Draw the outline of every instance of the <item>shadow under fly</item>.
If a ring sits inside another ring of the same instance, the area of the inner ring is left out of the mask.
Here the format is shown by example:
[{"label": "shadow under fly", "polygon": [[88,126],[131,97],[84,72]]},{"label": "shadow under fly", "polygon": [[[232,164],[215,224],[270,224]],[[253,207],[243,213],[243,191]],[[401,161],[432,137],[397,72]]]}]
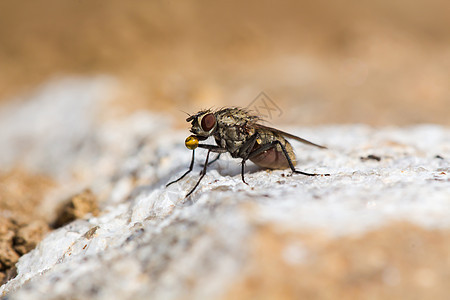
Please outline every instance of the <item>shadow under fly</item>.
[{"label": "shadow under fly", "polygon": [[[215,111],[209,110],[202,110],[195,114],[188,117],[186,121],[191,123],[190,132],[193,134],[187,138],[185,142],[186,147],[192,151],[192,158],[188,170],[179,178],[167,184],[167,186],[179,181],[192,171],[194,165],[195,155],[195,149],[199,147],[207,150],[205,162],[199,178],[195,185],[186,196],[186,198],[190,196],[198,186],[206,173],[208,166],[218,160],[222,154],[228,152],[232,158],[241,158],[241,177],[243,182],[247,184],[244,177],[245,167],[246,160],[249,160],[261,167],[271,169],[283,169],[290,168],[293,174],[300,174],[308,176],[329,176],[329,174],[320,174],[303,172],[295,169],[296,161],[296,157],[291,145],[285,138],[293,139],[303,143],[324,149],[326,148],[286,132],[260,124],[263,120],[259,117],[242,108],[232,108],[223,108]],[[211,136],[215,139],[216,145],[206,144],[200,144],[199,141],[204,141]],[[214,159],[210,160],[211,151],[218,154]]]}]

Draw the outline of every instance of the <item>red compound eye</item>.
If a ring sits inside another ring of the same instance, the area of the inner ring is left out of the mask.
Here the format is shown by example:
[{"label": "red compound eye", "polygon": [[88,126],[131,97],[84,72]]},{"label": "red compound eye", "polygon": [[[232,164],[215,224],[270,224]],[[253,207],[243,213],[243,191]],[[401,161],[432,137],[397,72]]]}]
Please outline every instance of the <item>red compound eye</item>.
[{"label": "red compound eye", "polygon": [[210,131],[214,126],[216,122],[216,119],[213,113],[209,113],[204,116],[201,121],[201,126],[204,131]]}]

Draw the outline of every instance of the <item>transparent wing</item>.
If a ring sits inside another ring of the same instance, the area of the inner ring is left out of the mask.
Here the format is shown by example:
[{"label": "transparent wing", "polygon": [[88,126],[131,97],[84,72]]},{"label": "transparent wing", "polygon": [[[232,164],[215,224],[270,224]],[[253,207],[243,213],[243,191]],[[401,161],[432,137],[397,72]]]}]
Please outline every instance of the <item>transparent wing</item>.
[{"label": "transparent wing", "polygon": [[270,127],[259,124],[255,124],[256,127],[277,133],[287,138],[293,139],[306,144],[320,148],[325,149],[327,149],[327,147],[316,144],[304,139],[286,132]]}]

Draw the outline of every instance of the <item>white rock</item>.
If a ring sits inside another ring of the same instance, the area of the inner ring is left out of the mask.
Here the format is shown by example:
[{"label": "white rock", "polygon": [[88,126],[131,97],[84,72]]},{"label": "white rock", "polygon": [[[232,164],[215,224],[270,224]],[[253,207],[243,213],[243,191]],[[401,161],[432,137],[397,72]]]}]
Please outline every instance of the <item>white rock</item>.
[{"label": "white rock", "polygon": [[[405,220],[429,228],[450,228],[450,129],[435,125],[424,125],[401,128],[372,128],[362,125],[330,126],[311,128],[291,128],[291,132],[328,146],[330,150],[320,150],[293,142],[298,158],[298,169],[311,172],[331,173],[331,176],[306,177],[301,175],[289,176],[289,171],[264,171],[251,166],[246,176],[248,186],[241,182],[239,161],[227,158],[213,165],[190,199],[183,198],[197,180],[204,154],[198,150],[195,169],[181,181],[166,188],[165,184],[183,173],[189,164],[191,152],[182,145],[189,131],[174,131],[155,114],[138,114],[125,119],[98,124],[92,121],[80,136],[99,147],[93,152],[69,159],[70,164],[77,164],[84,159],[96,162],[89,166],[81,164],[91,179],[93,189],[107,194],[101,216],[74,222],[49,234],[34,250],[22,257],[17,265],[19,275],[0,288],[0,295],[7,293],[11,299],[58,299],[62,298],[99,299],[179,299],[188,295],[193,299],[218,298],[242,271],[249,254],[249,241],[255,228],[264,224],[276,224],[278,228],[295,231],[322,230],[336,236],[359,234],[391,221]],[[299,244],[293,244],[283,251],[283,259],[292,264],[301,264],[309,254]],[[34,159],[45,157],[45,143],[33,140],[31,146]],[[50,170],[58,175],[68,171],[58,166]],[[61,107],[61,114],[53,122],[60,122],[68,111]],[[360,160],[370,154],[377,155],[381,160]],[[49,169],[31,160],[30,164],[42,171]],[[53,109],[41,101],[40,112]],[[56,150],[56,152],[74,156],[73,150]],[[12,126],[16,121],[10,117],[3,125]],[[132,176],[143,184],[132,187]],[[56,149],[60,146],[56,137],[51,143]],[[61,147],[72,145],[73,141],[66,137],[67,141]],[[22,120],[28,115],[17,108]],[[3,134],[0,139],[7,140],[13,135]],[[28,136],[28,128],[22,128],[22,135]],[[53,128],[51,120],[47,120],[47,128]],[[79,118],[91,118],[81,112]],[[9,154],[12,149],[1,149]]]}]

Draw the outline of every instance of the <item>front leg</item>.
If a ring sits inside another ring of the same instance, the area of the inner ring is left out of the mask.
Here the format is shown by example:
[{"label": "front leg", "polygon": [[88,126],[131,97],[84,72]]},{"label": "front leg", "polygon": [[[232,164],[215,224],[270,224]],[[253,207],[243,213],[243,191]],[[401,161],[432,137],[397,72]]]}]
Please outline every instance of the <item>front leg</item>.
[{"label": "front leg", "polygon": [[[215,162],[219,159],[222,153],[219,153],[215,158],[208,163],[208,167],[209,166]],[[202,166],[203,168],[203,165]]]},{"label": "front leg", "polygon": [[206,174],[206,170],[208,165],[208,161],[211,150],[210,148],[207,153],[207,154],[203,169],[201,173],[201,175],[194,187],[192,189],[185,197],[186,198],[190,196],[198,186],[201,181],[205,175]]},{"label": "front leg", "polygon": [[219,154],[223,153],[227,151],[226,149],[215,145],[199,144],[198,147],[206,149],[208,149],[208,150],[205,162],[203,168],[202,172],[201,170],[201,175],[199,179],[195,185],[192,189],[186,196],[185,198],[189,197],[194,191],[196,189],[203,178],[205,176],[208,165],[209,166],[208,162],[210,153],[213,152],[219,153]]},{"label": "front leg", "polygon": [[167,187],[172,184],[176,182],[177,182],[183,178],[189,173],[192,171],[194,165],[195,155],[195,150],[192,150],[192,157],[190,165],[188,170],[179,178],[173,181],[168,183],[167,185],[166,183],[166,187]]},{"label": "front leg", "polygon": [[[193,149],[192,152],[192,157],[189,168],[182,176],[177,179],[166,184],[166,187],[181,180],[182,179],[189,173],[193,170],[194,163],[195,159],[195,149]],[[197,146],[206,149],[210,149],[212,153],[213,152],[219,153],[219,155],[220,157],[220,154],[226,152],[226,149],[222,148],[219,147],[215,145],[200,144]],[[212,160],[211,164],[213,162]]]}]

